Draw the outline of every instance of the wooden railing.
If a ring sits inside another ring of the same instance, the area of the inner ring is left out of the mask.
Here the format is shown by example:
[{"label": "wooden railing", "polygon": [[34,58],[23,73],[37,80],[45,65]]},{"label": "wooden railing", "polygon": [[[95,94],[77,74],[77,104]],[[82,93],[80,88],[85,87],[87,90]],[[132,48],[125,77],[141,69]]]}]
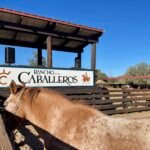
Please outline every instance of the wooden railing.
[{"label": "wooden railing", "polygon": [[[98,109],[106,114],[111,115],[115,114],[128,113],[135,112],[146,111],[150,110],[150,90],[148,89],[136,89],[130,90],[116,89],[111,90],[103,89],[97,87],[73,88],[68,88],[62,87],[64,88],[53,88],[53,89],[58,91],[65,95],[67,97],[72,100],[79,100],[84,101],[82,102]],[[7,89],[1,89],[0,91],[0,95],[1,99],[5,99],[6,96],[7,98],[9,94],[9,90]]]},{"label": "wooden railing", "polygon": [[150,110],[150,90],[145,89],[123,90],[122,89],[116,90],[109,90],[98,88],[64,88],[62,89],[57,89],[61,92],[66,95],[69,99],[74,100],[81,100],[85,103],[90,105],[100,110],[106,114],[110,115],[117,114],[134,112],[145,111]]}]

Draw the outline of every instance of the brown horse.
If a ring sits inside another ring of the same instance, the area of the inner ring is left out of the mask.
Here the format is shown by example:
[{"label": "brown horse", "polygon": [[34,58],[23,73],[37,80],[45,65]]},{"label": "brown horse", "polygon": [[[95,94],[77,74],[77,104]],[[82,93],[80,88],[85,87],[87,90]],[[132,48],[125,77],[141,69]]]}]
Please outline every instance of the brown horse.
[{"label": "brown horse", "polygon": [[[85,105],[73,103],[67,99],[62,95],[52,90],[45,89],[39,88],[29,88],[22,86],[17,86],[14,81],[11,81],[10,88],[11,94],[5,102],[5,106],[6,110],[20,117],[28,120],[49,134],[55,137],[61,141],[68,144],[77,149],[84,150],[150,150],[150,120],[146,119],[137,120],[118,118],[117,119],[109,117],[103,114],[99,111],[95,109]],[[49,138],[51,139],[47,142],[50,146],[52,142],[57,146],[57,141],[53,142],[53,138]],[[56,149],[50,147],[47,149]],[[58,149],[66,149],[62,147]]]}]

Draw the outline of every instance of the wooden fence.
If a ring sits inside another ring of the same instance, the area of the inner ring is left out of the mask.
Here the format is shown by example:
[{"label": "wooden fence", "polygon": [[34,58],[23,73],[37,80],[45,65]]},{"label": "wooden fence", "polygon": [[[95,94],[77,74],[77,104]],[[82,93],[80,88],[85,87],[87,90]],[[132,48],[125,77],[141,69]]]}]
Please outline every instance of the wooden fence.
[{"label": "wooden fence", "polygon": [[[90,105],[100,110],[106,114],[111,115],[116,114],[127,113],[143,111],[147,111],[150,110],[150,90],[148,89],[140,89],[126,90],[120,89],[116,90],[112,90],[102,89],[97,87],[73,88],[68,88],[62,87],[64,88],[54,88],[52,89],[60,91],[63,94],[67,96],[69,99],[74,100],[81,100],[85,103]],[[1,89],[0,92],[0,98],[2,99],[6,99],[4,98],[8,97],[9,93],[8,89]]]},{"label": "wooden fence", "polygon": [[146,89],[142,89],[126,90],[118,89],[120,90],[109,90],[98,88],[78,88],[74,89],[70,88],[65,88],[61,89],[56,89],[66,95],[69,99],[74,100],[80,100],[84,101],[84,103],[88,104],[100,110],[106,114],[111,115],[116,114],[127,113],[145,111],[150,110],[150,90]]}]

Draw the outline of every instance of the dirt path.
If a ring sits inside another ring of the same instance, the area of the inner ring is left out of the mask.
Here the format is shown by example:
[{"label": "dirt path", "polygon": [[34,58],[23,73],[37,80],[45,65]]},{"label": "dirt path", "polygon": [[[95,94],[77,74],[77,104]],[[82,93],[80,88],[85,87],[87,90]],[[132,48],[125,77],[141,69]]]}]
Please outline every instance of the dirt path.
[{"label": "dirt path", "polygon": [[118,118],[130,118],[139,119],[146,118],[150,118],[150,111],[144,111],[142,112],[138,112],[132,113],[120,114],[114,115],[111,117]]}]

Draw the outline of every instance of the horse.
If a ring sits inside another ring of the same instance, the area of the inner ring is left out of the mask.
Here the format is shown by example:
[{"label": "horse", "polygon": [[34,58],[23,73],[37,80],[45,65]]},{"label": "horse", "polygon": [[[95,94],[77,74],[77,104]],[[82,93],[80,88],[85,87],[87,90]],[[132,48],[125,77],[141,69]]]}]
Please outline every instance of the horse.
[{"label": "horse", "polygon": [[[74,149],[85,150],[150,150],[150,119],[135,119],[115,118],[108,116],[104,114],[98,110],[87,105],[80,103],[74,103],[56,91],[45,88],[34,88],[23,86],[17,85],[13,80],[10,84],[10,95],[4,103],[5,109],[15,115],[21,118],[28,120],[35,125],[40,129],[48,132],[47,137],[50,135],[54,137],[60,141],[69,145]],[[53,143],[53,147],[59,145],[56,140],[54,143],[53,138],[46,138],[47,142],[47,145]],[[64,148],[62,144],[58,149],[65,150],[68,148]],[[50,146],[49,145],[48,149],[55,149]]]}]

